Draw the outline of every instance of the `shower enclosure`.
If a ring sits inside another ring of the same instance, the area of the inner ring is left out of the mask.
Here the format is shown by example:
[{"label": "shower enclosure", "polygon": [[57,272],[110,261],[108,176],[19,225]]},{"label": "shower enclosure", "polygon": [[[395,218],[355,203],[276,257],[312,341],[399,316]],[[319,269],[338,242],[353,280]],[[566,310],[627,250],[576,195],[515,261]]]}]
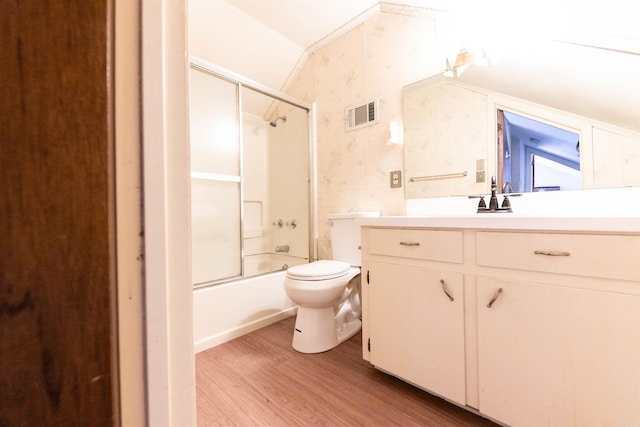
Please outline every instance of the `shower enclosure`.
[{"label": "shower enclosure", "polygon": [[195,287],[202,287],[285,269],[290,266],[308,262],[313,255],[311,232],[313,222],[311,198],[311,107],[282,94],[196,58],[192,58],[190,72],[190,115],[192,278]]}]

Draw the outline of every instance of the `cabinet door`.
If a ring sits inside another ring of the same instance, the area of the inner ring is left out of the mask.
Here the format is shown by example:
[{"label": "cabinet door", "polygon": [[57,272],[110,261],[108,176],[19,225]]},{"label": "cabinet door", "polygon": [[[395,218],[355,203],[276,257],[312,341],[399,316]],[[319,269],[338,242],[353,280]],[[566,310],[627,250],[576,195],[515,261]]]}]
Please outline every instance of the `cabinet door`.
[{"label": "cabinet door", "polygon": [[453,401],[464,404],[465,396],[464,357],[463,277],[461,273],[427,270],[411,267],[372,262],[370,266],[369,302],[370,324],[370,363],[401,378]]},{"label": "cabinet door", "polygon": [[[478,312],[479,408],[482,413],[510,425],[527,426],[569,426],[640,425],[640,296],[570,288],[484,277],[478,277]],[[503,290],[490,308],[486,306],[499,289]]]}]

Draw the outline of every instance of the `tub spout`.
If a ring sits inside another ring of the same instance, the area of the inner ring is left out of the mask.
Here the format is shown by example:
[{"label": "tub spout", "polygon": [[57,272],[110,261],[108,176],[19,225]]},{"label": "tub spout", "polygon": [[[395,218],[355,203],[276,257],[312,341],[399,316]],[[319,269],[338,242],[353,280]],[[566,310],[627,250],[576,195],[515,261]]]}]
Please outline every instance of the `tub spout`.
[{"label": "tub spout", "polygon": [[288,253],[289,251],[289,245],[278,245],[277,247],[276,245],[275,252],[278,253]]}]

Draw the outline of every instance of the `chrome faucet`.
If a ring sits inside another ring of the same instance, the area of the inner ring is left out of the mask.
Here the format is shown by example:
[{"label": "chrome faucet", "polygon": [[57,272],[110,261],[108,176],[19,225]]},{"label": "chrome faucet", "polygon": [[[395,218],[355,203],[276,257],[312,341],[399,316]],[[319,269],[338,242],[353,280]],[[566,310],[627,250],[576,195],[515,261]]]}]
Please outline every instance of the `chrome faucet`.
[{"label": "chrome faucet", "polygon": [[496,177],[492,175],[491,182],[491,197],[489,203],[489,210],[494,211],[496,211],[498,208],[497,190]]},{"label": "chrome faucet", "polygon": [[[496,177],[492,175],[491,182],[491,194],[489,202],[489,206],[487,207],[484,200],[484,196],[479,196],[480,198],[477,209],[477,213],[498,212],[512,212],[510,202],[506,194],[505,195],[501,206],[499,206],[497,195],[497,188]],[[507,181],[504,186],[505,189],[508,183],[509,188],[511,188],[511,184]],[[478,197],[476,196],[469,196],[472,197]]]}]

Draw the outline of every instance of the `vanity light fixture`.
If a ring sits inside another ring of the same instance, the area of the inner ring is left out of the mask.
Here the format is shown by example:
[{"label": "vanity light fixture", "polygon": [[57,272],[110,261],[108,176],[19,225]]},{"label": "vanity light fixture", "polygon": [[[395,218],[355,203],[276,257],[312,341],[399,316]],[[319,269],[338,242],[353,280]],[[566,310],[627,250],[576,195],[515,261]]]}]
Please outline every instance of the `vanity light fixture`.
[{"label": "vanity light fixture", "polygon": [[457,72],[456,70],[452,68],[450,62],[448,58],[446,58],[446,66],[445,70],[443,74],[446,77],[452,78],[456,78],[458,77]]},{"label": "vanity light fixture", "polygon": [[446,58],[446,66],[443,74],[446,77],[458,78],[470,65],[475,64],[486,66],[492,65],[490,59],[486,53],[485,49],[482,49],[481,55],[477,55],[464,48],[458,52],[453,68],[448,58]]}]

